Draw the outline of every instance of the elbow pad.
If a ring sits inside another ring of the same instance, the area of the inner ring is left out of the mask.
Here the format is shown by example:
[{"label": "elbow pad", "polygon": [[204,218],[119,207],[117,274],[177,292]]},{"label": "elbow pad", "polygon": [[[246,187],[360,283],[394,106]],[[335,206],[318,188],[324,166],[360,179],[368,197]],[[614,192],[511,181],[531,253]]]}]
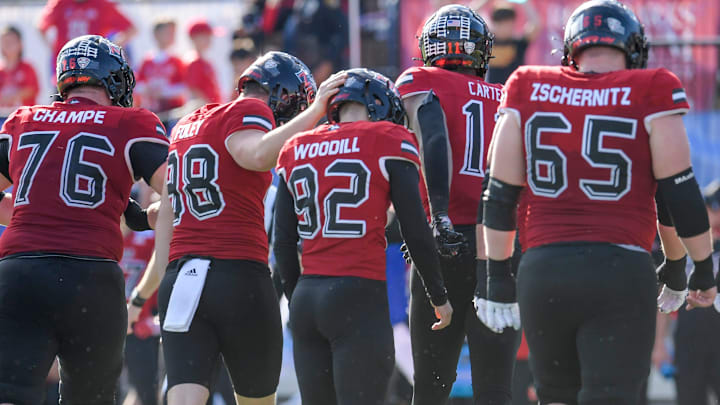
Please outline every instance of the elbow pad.
[{"label": "elbow pad", "polygon": [[688,169],[675,175],[662,179],[657,180],[658,184],[658,193],[662,198],[667,207],[667,211],[676,229],[678,236],[685,238],[696,236],[710,229],[708,216],[702,196],[697,182],[691,167]]},{"label": "elbow pad", "polygon": [[148,220],[147,211],[143,209],[134,199],[130,198],[126,209],[124,213],[125,220],[126,224],[131,230],[140,232],[152,229],[149,224]]},{"label": "elbow pad", "polygon": [[483,225],[494,230],[505,231],[515,231],[517,227],[517,203],[523,187],[506,183],[491,177],[488,183],[488,188],[483,197]]}]

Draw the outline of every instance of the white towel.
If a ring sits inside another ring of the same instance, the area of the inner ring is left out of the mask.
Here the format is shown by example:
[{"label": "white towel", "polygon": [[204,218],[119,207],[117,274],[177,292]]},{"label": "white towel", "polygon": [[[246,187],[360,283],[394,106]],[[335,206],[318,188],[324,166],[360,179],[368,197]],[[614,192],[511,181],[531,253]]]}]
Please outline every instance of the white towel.
[{"label": "white towel", "polygon": [[171,332],[187,332],[189,329],[194,316],[197,309],[211,261],[204,259],[191,259],[184,264],[179,271],[169,300],[167,312],[163,326],[163,330]]}]

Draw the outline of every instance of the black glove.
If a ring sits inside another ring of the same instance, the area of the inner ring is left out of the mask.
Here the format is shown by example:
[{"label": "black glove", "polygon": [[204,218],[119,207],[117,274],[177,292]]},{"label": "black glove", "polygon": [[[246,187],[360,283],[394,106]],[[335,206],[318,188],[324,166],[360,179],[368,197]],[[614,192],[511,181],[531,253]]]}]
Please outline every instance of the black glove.
[{"label": "black glove", "polygon": [[664,262],[656,270],[659,282],[665,285],[669,288],[675,291],[683,291],[687,289],[688,285],[685,270],[687,260],[687,256],[685,256],[678,260],[670,260],[666,258]]},{"label": "black glove", "polygon": [[499,303],[512,303],[517,302],[516,295],[516,282],[511,270],[511,262],[509,258],[504,260],[498,261],[491,259],[487,259],[487,300]]},{"label": "black glove", "polygon": [[710,289],[716,285],[713,270],[712,254],[709,257],[701,261],[694,261],[694,266],[689,278],[688,287],[689,290],[693,291]]},{"label": "black glove", "polygon": [[469,245],[463,234],[454,231],[452,223],[446,213],[438,213],[433,216],[432,227],[438,253],[445,258],[455,258],[469,253]]}]

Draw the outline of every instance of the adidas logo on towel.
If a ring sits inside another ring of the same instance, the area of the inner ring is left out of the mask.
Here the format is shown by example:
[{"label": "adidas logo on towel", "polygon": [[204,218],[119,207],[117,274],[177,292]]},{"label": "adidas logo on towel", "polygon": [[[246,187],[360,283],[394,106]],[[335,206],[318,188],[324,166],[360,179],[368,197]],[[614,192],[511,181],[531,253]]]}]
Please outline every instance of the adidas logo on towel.
[{"label": "adidas logo on towel", "polygon": [[186,276],[197,276],[197,273],[195,268],[194,268],[187,270],[185,273]]}]

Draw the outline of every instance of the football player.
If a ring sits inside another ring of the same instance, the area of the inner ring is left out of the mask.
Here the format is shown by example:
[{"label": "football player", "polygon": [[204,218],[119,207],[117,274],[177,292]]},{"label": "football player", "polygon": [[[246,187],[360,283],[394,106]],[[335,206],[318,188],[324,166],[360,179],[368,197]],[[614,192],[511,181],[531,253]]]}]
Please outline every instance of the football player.
[{"label": "football player", "polygon": [[0,239],[0,356],[0,403],[40,403],[44,393],[45,378],[56,356],[60,360],[61,398],[66,403],[114,403],[117,380],[121,372],[126,320],[123,273],[117,263],[124,250],[119,218],[127,207],[132,184],[142,178],[158,193],[163,190],[168,146],[163,126],[155,115],[143,109],[132,108],[133,73],[121,48],[100,36],[82,36],[67,42],[57,57],[57,87],[62,101],[43,106],[22,107],[10,116],[0,131],[0,188],[5,189],[12,183],[14,208],[10,224]]},{"label": "football player", "polygon": [[[379,73],[364,69],[351,69],[341,90],[329,101],[327,115],[330,123],[296,136],[286,143],[280,154],[277,171],[281,178],[276,204],[274,236],[274,251],[285,292],[290,301],[290,326],[293,336],[295,366],[303,404],[343,404],[382,405],[394,366],[394,346],[385,281],[385,230],[387,209],[393,204],[405,239],[425,286],[425,290],[438,318],[426,328],[437,331],[450,325],[452,310],[439,269],[439,263],[431,232],[425,219],[419,192],[419,155],[414,137],[403,125],[406,118],[400,97],[390,81]],[[297,249],[300,239],[302,243],[302,275]]]},{"label": "football player", "polygon": [[[160,285],[158,297],[164,355],[168,378],[168,401],[173,404],[204,404],[208,397],[210,380],[221,353],[233,382],[237,403],[242,404],[273,404],[280,373],[282,349],[282,332],[279,308],[268,268],[268,245],[263,216],[263,199],[271,181],[271,169],[283,144],[290,136],[313,127],[324,115],[323,109],[309,107],[317,91],[314,79],[305,65],[292,55],[280,52],[270,52],[257,59],[239,79],[240,97],[229,103],[207,105],[181,119],[173,129],[168,164],[167,193],[171,199],[162,199],[157,221],[156,257],[133,294],[130,322],[134,321],[140,305]],[[342,82],[342,74],[321,85],[315,104],[324,105]],[[187,301],[194,304],[188,313]]]},{"label": "football player", "polygon": [[[415,367],[413,405],[446,403],[456,377],[457,363],[466,336],[470,351],[474,403],[510,404],[512,371],[520,335],[510,328],[500,335],[491,332],[477,319],[473,306],[474,289],[476,285],[476,266],[480,271],[480,280],[485,281],[484,241],[475,237],[477,208],[480,204],[482,185],[485,173],[485,159],[495,123],[495,114],[502,95],[502,86],[483,81],[491,54],[493,38],[482,18],[466,6],[450,5],[438,10],[425,24],[419,42],[425,66],[410,68],[398,77],[397,85],[407,107],[410,124],[420,143],[427,190],[423,187],[423,195],[428,194],[432,225],[441,257],[441,265],[451,301],[454,305],[456,321],[442,333],[432,333],[428,326],[435,322],[432,308],[414,271],[411,286],[410,326]],[[470,241],[471,249],[463,248]]]},{"label": "football player", "polygon": [[[563,67],[522,66],[509,78],[493,140],[491,176],[484,200],[484,223],[488,257],[486,322],[491,329],[500,330],[517,323],[517,304],[532,355],[530,360],[541,404],[638,404],[642,382],[647,378],[654,335],[657,279],[649,253],[656,233],[653,197],[658,189],[659,216],[666,212],[673,226],[695,264],[688,282],[690,306],[710,306],[716,294],[708,219],[690,163],[690,151],[681,116],[689,110],[686,94],[678,78],[666,69],[646,69],[648,47],[642,26],[632,11],[615,0],[595,0],[584,3],[572,13],[565,27]],[[524,243],[516,290],[509,262],[516,225],[516,199],[525,185]],[[682,289],[666,277],[660,277],[672,290]]]}]

